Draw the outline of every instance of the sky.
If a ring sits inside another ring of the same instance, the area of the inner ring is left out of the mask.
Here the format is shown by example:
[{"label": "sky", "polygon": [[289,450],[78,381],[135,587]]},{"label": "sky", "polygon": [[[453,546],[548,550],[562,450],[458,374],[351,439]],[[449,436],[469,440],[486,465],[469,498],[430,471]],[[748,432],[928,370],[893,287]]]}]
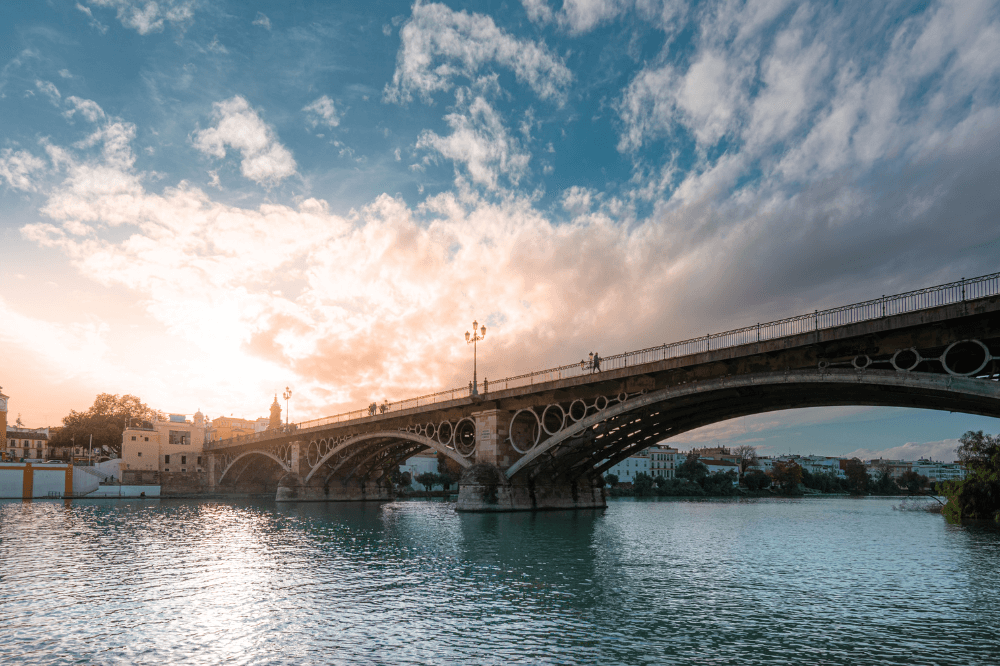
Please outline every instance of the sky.
[{"label": "sky", "polygon": [[[291,419],[312,418],[468,384],[472,358],[463,336],[474,319],[488,328],[478,351],[479,377],[497,378],[576,361],[592,351],[607,355],[996,271],[1000,250],[1000,5],[994,1],[853,2],[602,0],[443,3],[167,0],[50,0],[0,6],[0,386],[28,427],[55,426],[70,409],[85,410],[98,392],[132,393],[160,411],[257,418],[286,386],[292,387]],[[1000,432],[999,419],[905,409],[819,408],[767,414],[721,423],[681,436],[676,445],[754,443],[763,454],[788,452],[951,458],[956,438],[968,429]]]}]

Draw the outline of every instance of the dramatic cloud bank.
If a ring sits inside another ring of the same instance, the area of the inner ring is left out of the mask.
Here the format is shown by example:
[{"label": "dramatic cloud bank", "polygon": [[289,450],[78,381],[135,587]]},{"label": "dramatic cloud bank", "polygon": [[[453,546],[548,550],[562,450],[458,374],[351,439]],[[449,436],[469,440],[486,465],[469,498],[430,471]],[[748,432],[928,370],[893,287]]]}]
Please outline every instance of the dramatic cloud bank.
[{"label": "dramatic cloud bank", "polygon": [[[169,346],[172,368],[212,368],[202,407],[218,410],[280,384],[295,383],[299,414],[313,416],[467,383],[469,360],[462,334],[476,318],[490,328],[479,371],[489,379],[580,359],[592,350],[611,354],[996,269],[1000,166],[1000,12],[995,3],[972,0],[874,6],[781,2],[525,1],[504,14],[432,3],[406,4],[348,26],[332,20],[328,6],[304,4],[300,14],[175,1],[90,0],[67,9],[99,67],[70,50],[59,58],[30,42],[0,68],[0,105],[13,128],[0,151],[0,195],[10,213],[4,224],[20,255],[44,257],[65,282],[74,276],[128,305],[122,323],[80,311],[68,320],[47,319],[9,289],[0,293],[7,316],[25,327],[3,333],[11,346],[44,354],[29,330],[69,350],[88,349],[94,376],[138,377],[115,347],[137,327]],[[765,440],[788,415],[771,415],[689,434],[686,441]],[[112,37],[130,45],[142,66],[120,69],[97,47]],[[190,401],[186,386],[157,374],[164,400]]]}]

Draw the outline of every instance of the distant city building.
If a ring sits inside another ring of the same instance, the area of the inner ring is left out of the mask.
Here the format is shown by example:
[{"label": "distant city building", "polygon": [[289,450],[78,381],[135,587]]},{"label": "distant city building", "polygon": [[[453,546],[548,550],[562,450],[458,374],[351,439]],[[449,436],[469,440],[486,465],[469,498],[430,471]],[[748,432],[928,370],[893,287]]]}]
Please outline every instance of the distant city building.
[{"label": "distant city building", "polygon": [[921,459],[912,463],[911,467],[912,471],[927,477],[930,482],[934,483],[943,481],[960,480],[965,478],[967,471],[961,463],[956,461],[952,463],[941,462],[925,459]]},{"label": "distant city building", "polygon": [[12,426],[6,426],[6,450],[12,459],[24,459],[47,460],[49,456],[49,428],[31,429]]},{"label": "distant city building", "polygon": [[279,429],[282,427],[281,410],[280,404],[278,402],[276,393],[273,402],[270,408],[270,415],[268,429],[271,430]]},{"label": "distant city building", "polygon": [[9,396],[2,393],[0,389],[0,431],[6,433],[7,429],[7,417]]},{"label": "distant city building", "polygon": [[675,478],[675,472],[678,462],[678,450],[668,446],[661,444],[648,448],[650,474],[653,478],[662,477],[667,479],[671,479]]},{"label": "distant city building", "polygon": [[738,462],[738,456],[732,453],[730,449],[726,447],[708,447],[704,448],[696,448],[691,450],[699,455],[699,460],[705,463],[709,460],[727,461],[735,463]]},{"label": "distant city building", "polygon": [[240,418],[228,417],[218,417],[211,420],[209,428],[209,437],[210,441],[217,441],[231,438],[237,436],[250,435],[257,431],[255,421]]},{"label": "distant city building", "polygon": [[200,411],[195,413],[192,420],[187,420],[184,415],[170,414],[167,419],[128,428],[123,432],[122,455],[122,477],[129,483],[153,483],[159,481],[158,473],[191,473],[203,471],[203,453],[206,436],[205,419]]},{"label": "distant city building", "polygon": [[8,459],[13,460],[31,459],[36,460],[47,460],[49,455],[49,428],[34,429],[8,425],[8,403],[9,397],[0,392],[0,425],[3,429],[5,436],[3,451]]},{"label": "distant city building", "polygon": [[650,464],[651,462],[649,453],[650,449],[645,449],[619,462],[607,470],[605,474],[612,474],[618,477],[619,482],[633,482],[636,476],[640,473],[650,475]]}]

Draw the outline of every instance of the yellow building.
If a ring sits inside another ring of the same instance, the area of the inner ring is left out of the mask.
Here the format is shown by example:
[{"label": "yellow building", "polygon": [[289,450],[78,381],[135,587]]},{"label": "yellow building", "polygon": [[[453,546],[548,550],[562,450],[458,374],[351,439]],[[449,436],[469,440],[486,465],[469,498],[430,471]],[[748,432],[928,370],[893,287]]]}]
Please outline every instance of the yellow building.
[{"label": "yellow building", "polygon": [[254,421],[239,418],[229,417],[217,417],[211,421],[211,425],[209,431],[209,437],[210,441],[216,441],[231,438],[240,435],[248,435],[254,433],[256,429]]},{"label": "yellow building", "polygon": [[204,468],[204,445],[206,438],[206,429],[203,414],[199,411],[194,415],[193,420],[188,420],[182,415],[170,414],[166,420],[158,420],[140,427],[130,427],[123,432],[122,459],[123,480],[127,478],[129,483],[151,483],[157,480],[153,473],[187,473],[202,472]]}]

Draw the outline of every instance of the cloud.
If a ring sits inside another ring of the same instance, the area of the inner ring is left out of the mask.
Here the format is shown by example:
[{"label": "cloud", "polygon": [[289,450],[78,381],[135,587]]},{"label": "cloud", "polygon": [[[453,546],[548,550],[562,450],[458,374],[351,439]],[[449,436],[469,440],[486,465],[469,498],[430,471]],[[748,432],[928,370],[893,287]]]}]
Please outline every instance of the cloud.
[{"label": "cloud", "polygon": [[531,88],[540,98],[562,103],[566,97],[566,90],[573,77],[566,65],[542,43],[517,38],[497,27],[491,17],[452,11],[443,4],[415,4],[411,18],[400,31],[402,41],[392,82],[385,87],[385,99],[396,102],[409,102],[414,92],[428,102],[434,92],[451,90],[455,77],[475,78],[481,68],[494,64],[512,70],[517,80]]},{"label": "cloud", "polygon": [[46,81],[36,80],[35,83],[37,89],[48,97],[53,104],[58,105],[61,101],[61,95],[57,88],[53,83]]},{"label": "cloud", "polygon": [[75,8],[86,15],[88,18],[89,25],[97,30],[102,34],[106,33],[108,29],[108,26],[103,24],[94,17],[91,9],[76,2]]},{"label": "cloud", "polygon": [[462,111],[445,116],[445,120],[452,129],[452,134],[443,137],[430,130],[423,130],[416,143],[416,149],[428,149],[463,166],[472,181],[493,190],[497,189],[499,176],[504,175],[515,187],[527,171],[531,155],[521,150],[519,141],[508,132],[499,113],[481,96],[476,95],[467,101],[472,94],[468,89],[460,89],[457,95],[457,105]]},{"label": "cloud", "polygon": [[578,186],[573,186],[564,190],[561,202],[563,209],[573,215],[582,215],[590,212],[593,202],[598,198],[598,194],[595,190]]},{"label": "cloud", "polygon": [[[116,12],[116,17],[124,27],[136,30],[139,34],[144,35],[163,30],[165,22],[180,26],[188,25],[194,17],[194,0],[87,0],[90,5],[97,7],[114,8]],[[78,8],[92,18],[90,10],[77,4]]]},{"label": "cloud", "polygon": [[302,110],[308,114],[310,124],[313,128],[322,123],[332,128],[338,126],[341,120],[341,116],[337,112],[333,100],[326,95],[324,95],[305,106]]},{"label": "cloud", "polygon": [[242,154],[241,169],[243,176],[260,184],[274,184],[296,173],[296,164],[291,152],[279,141],[273,128],[263,122],[258,114],[242,96],[236,96],[230,99],[213,104],[215,124],[209,128],[195,132],[193,136],[194,146],[203,153],[220,159],[225,157],[227,146],[238,150]]},{"label": "cloud", "polygon": [[0,153],[0,181],[5,181],[11,187],[25,191],[37,191],[37,184],[31,177],[37,173],[44,172],[47,166],[45,161],[23,150],[15,152],[10,149],[3,149]]},{"label": "cloud", "polygon": [[931,442],[909,442],[903,445],[880,450],[864,449],[857,449],[842,456],[848,458],[856,457],[863,460],[867,460],[879,458],[887,459],[904,460],[932,459],[937,461],[952,462],[957,460],[956,451],[959,444],[957,438]]},{"label": "cloud", "polygon": [[252,25],[258,26],[270,31],[272,27],[270,20],[266,15],[261,12],[258,12],[256,17],[252,23]]},{"label": "cloud", "polygon": [[77,111],[90,122],[95,123],[105,118],[104,110],[93,100],[83,99],[75,96],[71,96],[66,99],[66,104],[70,106],[63,114],[67,119],[71,119]]}]

